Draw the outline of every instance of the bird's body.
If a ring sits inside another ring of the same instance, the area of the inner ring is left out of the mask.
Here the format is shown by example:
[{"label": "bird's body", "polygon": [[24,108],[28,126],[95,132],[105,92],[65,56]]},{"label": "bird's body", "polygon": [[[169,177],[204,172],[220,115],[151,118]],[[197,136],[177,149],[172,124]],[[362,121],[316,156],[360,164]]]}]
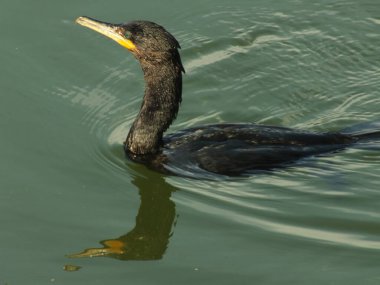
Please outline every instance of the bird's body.
[{"label": "bird's body", "polygon": [[153,168],[162,172],[168,172],[172,171],[178,173],[181,169],[187,173],[194,171],[198,168],[209,172],[232,176],[240,175],[254,171],[267,170],[288,165],[292,162],[303,157],[339,150],[355,142],[358,138],[337,133],[316,133],[280,127],[246,124],[215,124],[186,129],[163,137],[163,143],[158,152],[153,155],[136,155],[127,151],[128,156],[133,160],[146,164]]},{"label": "bird's body", "polygon": [[138,21],[117,25],[101,22],[85,17],[80,17],[76,21],[111,38],[132,52],[139,61],[143,71],[146,84],[144,99],[140,111],[131,127],[124,145],[125,152],[130,159],[147,165],[159,171],[179,173],[183,171],[190,172],[197,168],[208,172],[226,175],[239,175],[258,170],[266,170],[283,166],[303,157],[339,150],[361,139],[361,136],[337,133],[317,133],[279,127],[250,124],[225,124],[207,125],[188,129],[164,136],[165,132],[176,117],[182,98],[182,74],[184,70],[178,50],[180,47],[176,39],[162,27],[154,23],[145,21]]}]

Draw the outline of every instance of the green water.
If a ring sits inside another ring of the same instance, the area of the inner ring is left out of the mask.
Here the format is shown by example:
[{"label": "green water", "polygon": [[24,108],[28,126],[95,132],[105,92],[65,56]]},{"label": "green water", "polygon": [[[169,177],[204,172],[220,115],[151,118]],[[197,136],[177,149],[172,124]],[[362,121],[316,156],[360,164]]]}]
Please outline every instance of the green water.
[{"label": "green water", "polygon": [[[76,16],[85,15],[111,22],[145,19],[160,23],[175,35],[182,45],[182,56],[185,69],[183,103],[178,117],[170,131],[201,124],[223,122],[253,122],[322,131],[331,131],[380,120],[380,3],[376,0],[348,1],[271,0],[201,1],[91,1],[3,0],[0,12],[0,101],[0,226],[0,284],[299,284],[380,284],[380,152],[378,147],[353,148],[331,155],[303,160],[289,168],[241,179],[210,181],[164,176],[150,171],[125,159],[121,144],[140,106],[143,89],[142,73],[131,55],[113,42],[74,23]],[[108,255],[104,257],[69,258],[73,254]]]}]

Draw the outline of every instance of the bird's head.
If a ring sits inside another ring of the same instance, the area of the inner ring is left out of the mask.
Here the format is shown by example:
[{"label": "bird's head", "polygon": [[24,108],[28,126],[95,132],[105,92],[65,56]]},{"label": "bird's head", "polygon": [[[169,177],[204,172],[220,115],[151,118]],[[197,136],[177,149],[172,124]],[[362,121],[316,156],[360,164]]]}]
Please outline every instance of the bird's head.
[{"label": "bird's head", "polygon": [[76,22],[81,25],[96,31],[110,38],[129,50],[138,58],[161,56],[166,53],[173,53],[178,54],[178,50],[180,46],[177,40],[163,27],[155,23],[147,21],[136,21],[120,24],[112,24],[100,21],[87,17],[81,17],[77,18]]}]

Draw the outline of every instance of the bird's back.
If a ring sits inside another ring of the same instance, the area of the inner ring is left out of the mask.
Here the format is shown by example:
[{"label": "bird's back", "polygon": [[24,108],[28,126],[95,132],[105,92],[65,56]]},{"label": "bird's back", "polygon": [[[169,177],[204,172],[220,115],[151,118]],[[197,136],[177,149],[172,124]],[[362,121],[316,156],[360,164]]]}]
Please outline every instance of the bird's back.
[{"label": "bird's back", "polygon": [[335,151],[341,149],[355,141],[354,137],[337,133],[321,133],[307,132],[294,129],[250,124],[219,124],[215,125],[209,125],[187,129],[169,135],[164,138],[164,145],[161,152],[151,164],[154,168],[161,168],[177,174],[182,171],[191,173],[197,168],[213,173],[225,175],[241,175],[250,171],[271,169],[283,166],[303,157]]}]

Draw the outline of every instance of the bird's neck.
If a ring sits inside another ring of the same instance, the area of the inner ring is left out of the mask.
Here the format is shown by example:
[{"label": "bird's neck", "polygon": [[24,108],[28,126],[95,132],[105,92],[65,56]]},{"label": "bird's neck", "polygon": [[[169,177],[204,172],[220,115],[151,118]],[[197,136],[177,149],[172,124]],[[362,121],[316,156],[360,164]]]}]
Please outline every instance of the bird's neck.
[{"label": "bird's neck", "polygon": [[144,79],[146,83],[144,96],[140,111],[133,124],[130,130],[125,143],[125,150],[129,153],[137,155],[152,154],[157,153],[162,145],[162,138],[164,133],[176,117],[181,100],[182,86],[182,66],[174,61],[169,55],[166,59],[161,57],[158,61],[139,59],[144,73]]}]

